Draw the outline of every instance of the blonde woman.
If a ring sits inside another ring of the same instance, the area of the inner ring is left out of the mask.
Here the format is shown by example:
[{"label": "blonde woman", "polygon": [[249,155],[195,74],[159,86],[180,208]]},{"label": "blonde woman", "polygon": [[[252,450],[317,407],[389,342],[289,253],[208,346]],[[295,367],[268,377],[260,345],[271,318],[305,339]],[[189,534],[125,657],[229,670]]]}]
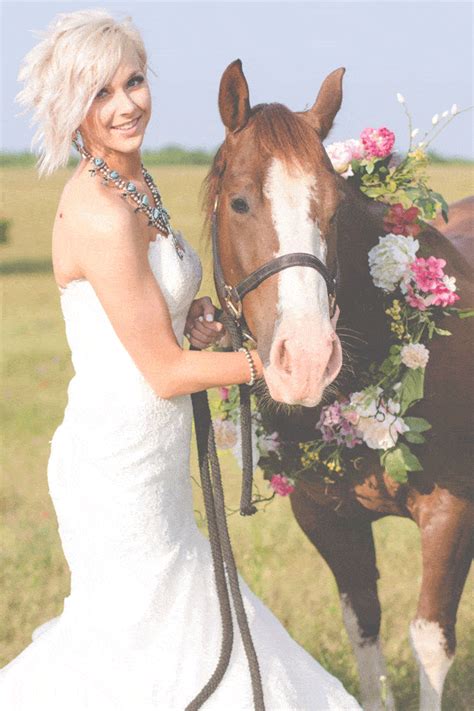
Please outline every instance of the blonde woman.
[{"label": "blonde woman", "polygon": [[[25,60],[19,76],[25,85],[18,98],[33,111],[38,124],[39,173],[48,174],[66,163],[73,139],[83,157],[61,195],[53,231],[53,263],[75,374],[68,387],[68,401],[62,422],[53,434],[47,478],[71,575],[71,590],[61,615],[35,631],[33,642],[0,672],[0,708],[4,711],[183,711],[213,673],[222,637],[209,543],[194,521],[189,470],[191,415],[190,393],[214,386],[248,382],[252,374],[248,354],[183,350],[183,332],[201,349],[223,334],[212,318],[214,308],[208,298],[193,301],[202,279],[198,254],[178,235],[172,233],[152,178],[141,166],[140,149],[151,110],[146,54],[140,35],[128,19],[120,23],[101,10],[60,14]],[[344,688],[290,637],[281,624],[241,580],[241,587],[260,665],[266,708],[281,711],[293,709],[349,711],[360,707]],[[217,689],[205,703],[205,709],[253,709],[252,691],[242,642],[236,634],[229,668]],[[262,376],[262,364],[255,351],[250,357],[257,376]]]}]

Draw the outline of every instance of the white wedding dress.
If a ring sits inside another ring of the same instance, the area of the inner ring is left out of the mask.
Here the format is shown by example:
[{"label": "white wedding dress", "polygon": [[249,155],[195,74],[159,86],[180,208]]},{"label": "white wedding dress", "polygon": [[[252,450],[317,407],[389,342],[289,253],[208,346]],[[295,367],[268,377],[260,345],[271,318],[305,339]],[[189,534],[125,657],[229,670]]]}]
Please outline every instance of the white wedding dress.
[{"label": "white wedding dress", "polygon": [[[71,571],[71,594],[65,599],[63,613],[36,630],[31,644],[0,672],[0,711],[183,711],[214,672],[221,643],[221,624],[208,539],[199,530],[194,519],[189,461],[192,419],[191,397],[186,395],[164,400],[155,394],[116,335],[90,282],[78,278],[62,289],[60,298],[75,374],[68,385],[68,400],[63,420],[54,433],[48,466],[49,489],[55,507],[63,549]],[[294,641],[281,624],[241,579],[241,588],[260,667],[267,711],[354,711],[360,707],[339,682]],[[182,344],[186,314],[200,284],[202,271],[198,255],[186,241],[184,261],[179,259],[170,239],[159,238],[149,246],[149,263],[167,301],[177,339]],[[250,675],[234,614],[234,645],[230,664],[219,687],[201,708],[211,711],[240,711],[253,709]]]}]

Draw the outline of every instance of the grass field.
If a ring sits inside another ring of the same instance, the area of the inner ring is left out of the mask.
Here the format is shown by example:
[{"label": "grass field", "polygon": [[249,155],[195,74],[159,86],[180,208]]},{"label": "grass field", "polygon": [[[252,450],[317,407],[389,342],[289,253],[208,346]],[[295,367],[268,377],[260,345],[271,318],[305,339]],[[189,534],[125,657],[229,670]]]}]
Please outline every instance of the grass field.
[{"label": "grass field", "polygon": [[[32,628],[61,612],[63,599],[69,592],[69,575],[60,544],[54,511],[48,495],[46,469],[52,435],[62,419],[66,398],[66,390],[72,371],[57,290],[50,267],[51,227],[60,191],[67,176],[66,170],[47,180],[39,182],[32,167],[3,169],[4,216],[11,221],[8,244],[1,245],[3,310],[3,374],[2,378],[3,422],[1,506],[1,572],[0,595],[1,643],[0,666],[18,654],[29,643]],[[252,519],[230,516],[229,520],[239,569],[256,594],[274,611],[295,639],[341,680],[352,693],[358,693],[355,665],[342,623],[335,584],[327,567],[300,530],[292,516],[287,499],[280,499]],[[390,677],[400,711],[417,709],[417,672],[408,644],[408,623],[415,611],[420,579],[420,559],[417,527],[408,521],[388,517],[374,525],[381,577],[379,588],[384,615],[382,633]],[[208,249],[202,239],[198,195],[205,167],[158,167],[153,172],[174,223],[201,252],[205,274],[201,295],[213,293]],[[467,711],[474,708],[472,661],[474,649],[474,621],[471,577],[460,605],[458,624],[458,654],[447,680],[443,708],[450,711]],[[432,167],[432,188],[441,191],[450,202],[474,192],[472,167],[436,165]],[[228,503],[236,509],[239,492],[239,474],[231,458],[222,457]],[[204,511],[196,486],[196,510]],[[257,482],[263,490],[263,481],[257,475]]]}]

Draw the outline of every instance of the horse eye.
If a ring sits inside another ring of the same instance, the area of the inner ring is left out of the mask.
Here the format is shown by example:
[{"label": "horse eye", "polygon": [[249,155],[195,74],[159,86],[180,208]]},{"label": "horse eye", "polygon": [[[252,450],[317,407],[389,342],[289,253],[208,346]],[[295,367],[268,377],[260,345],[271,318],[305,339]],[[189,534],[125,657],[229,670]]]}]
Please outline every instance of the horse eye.
[{"label": "horse eye", "polygon": [[239,213],[245,213],[249,211],[249,206],[247,202],[242,198],[236,198],[231,201],[231,206],[233,210]]}]

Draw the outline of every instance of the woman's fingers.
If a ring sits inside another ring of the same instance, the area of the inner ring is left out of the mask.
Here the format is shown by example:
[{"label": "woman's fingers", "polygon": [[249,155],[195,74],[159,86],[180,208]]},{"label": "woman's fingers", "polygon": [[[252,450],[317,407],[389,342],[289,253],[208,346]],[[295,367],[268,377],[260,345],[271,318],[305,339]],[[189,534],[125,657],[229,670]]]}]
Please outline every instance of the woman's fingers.
[{"label": "woman's fingers", "polygon": [[193,328],[199,333],[203,335],[211,338],[215,338],[217,334],[221,334],[223,331],[223,325],[219,322],[206,322],[198,318],[193,324]]},{"label": "woman's fingers", "polygon": [[203,349],[208,347],[209,343],[208,339],[204,338],[198,334],[196,336],[195,332],[191,332],[189,340],[191,344],[191,345],[196,346],[195,347]]}]

